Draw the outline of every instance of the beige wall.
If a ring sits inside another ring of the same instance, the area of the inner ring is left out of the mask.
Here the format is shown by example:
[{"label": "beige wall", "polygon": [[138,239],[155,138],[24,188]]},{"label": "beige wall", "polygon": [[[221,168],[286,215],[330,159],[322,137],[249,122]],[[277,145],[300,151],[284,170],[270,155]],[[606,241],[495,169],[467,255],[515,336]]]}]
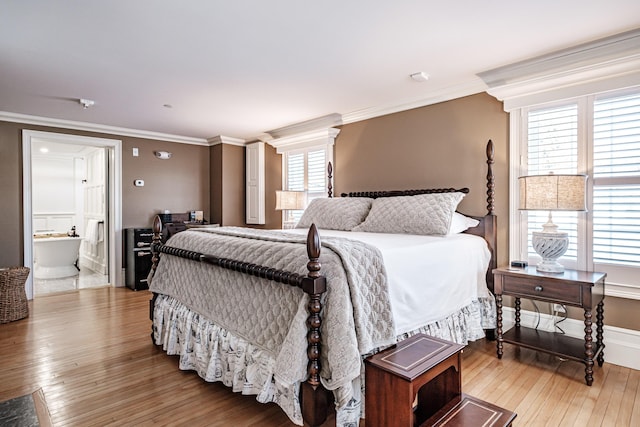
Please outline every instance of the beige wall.
[{"label": "beige wall", "polygon": [[[123,228],[150,226],[155,214],[162,212],[166,209],[174,213],[183,213],[193,210],[203,210],[205,218],[210,219],[210,210],[209,163],[208,154],[210,147],[134,138],[119,137],[123,142],[122,167]],[[155,158],[154,151],[168,151],[172,153],[172,157],[166,161]],[[137,179],[143,179],[145,183],[144,187],[134,187],[133,182]],[[139,148],[139,157],[132,156],[133,147]]]},{"label": "beige wall", "polygon": [[501,102],[486,94],[479,94],[455,100],[380,117],[343,126],[335,145],[335,157],[334,180],[335,194],[354,191],[408,189],[447,187],[470,187],[470,192],[460,204],[459,210],[464,213],[480,216],[486,214],[486,177],[487,173],[486,154],[486,143],[490,139],[495,143],[496,210],[499,223],[498,259],[501,264],[507,263],[508,227],[508,115],[503,110]]},{"label": "beige wall", "polygon": [[229,226],[245,226],[245,148],[240,146],[221,144],[223,153],[222,178],[222,225]]},{"label": "beige wall", "polygon": [[282,228],[282,216],[281,211],[275,211],[276,202],[275,197],[275,192],[282,189],[282,156],[276,153],[276,149],[266,143],[265,148],[265,157],[266,161],[265,174],[265,207],[266,211],[265,220],[265,226],[254,226],[255,228],[276,229]]}]

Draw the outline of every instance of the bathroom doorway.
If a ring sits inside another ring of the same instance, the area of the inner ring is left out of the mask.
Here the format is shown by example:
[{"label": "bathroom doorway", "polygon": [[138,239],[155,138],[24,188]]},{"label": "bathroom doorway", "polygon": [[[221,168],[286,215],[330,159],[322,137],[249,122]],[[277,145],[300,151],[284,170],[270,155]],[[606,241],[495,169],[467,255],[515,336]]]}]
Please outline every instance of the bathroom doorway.
[{"label": "bathroom doorway", "polygon": [[118,273],[121,269],[122,261],[116,248],[120,248],[121,210],[121,141],[44,132],[23,131],[24,235],[25,265],[30,266],[31,272],[26,285],[27,295],[30,299],[37,295],[97,286],[122,285]]}]

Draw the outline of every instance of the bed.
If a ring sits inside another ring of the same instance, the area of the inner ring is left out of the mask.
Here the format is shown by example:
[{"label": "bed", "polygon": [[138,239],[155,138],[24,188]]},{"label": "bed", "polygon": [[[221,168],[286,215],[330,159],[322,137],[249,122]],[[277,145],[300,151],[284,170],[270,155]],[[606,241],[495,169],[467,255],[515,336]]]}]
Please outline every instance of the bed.
[{"label": "bed", "polygon": [[[469,189],[461,188],[347,193],[333,199],[329,166],[329,198],[312,200],[295,230],[259,230],[231,227],[180,232],[163,244],[160,218],[154,219],[153,266],[150,274],[152,339],[169,354],[178,355],[180,369],[193,370],[207,381],[220,381],[237,392],[255,395],[258,402],[276,402],[295,424],[321,425],[335,405],[337,426],[356,426],[363,415],[364,358],[420,331],[461,343],[484,337],[486,331],[495,327],[492,270],[496,265],[496,218],[494,211],[493,145],[490,140],[487,146],[487,214],[477,218],[454,211]],[[425,220],[424,209],[431,213]]]}]

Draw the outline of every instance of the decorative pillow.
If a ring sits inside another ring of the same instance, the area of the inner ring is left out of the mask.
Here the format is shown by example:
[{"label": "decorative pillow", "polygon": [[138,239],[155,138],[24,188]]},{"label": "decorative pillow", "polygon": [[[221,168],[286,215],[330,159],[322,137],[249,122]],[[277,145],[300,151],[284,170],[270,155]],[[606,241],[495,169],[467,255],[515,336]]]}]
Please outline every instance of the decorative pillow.
[{"label": "decorative pillow", "polygon": [[452,218],[457,206],[464,197],[464,193],[454,192],[452,193],[440,193],[382,198],[375,199],[373,203],[369,214],[364,222],[351,230],[358,231],[385,233],[429,235],[446,235],[449,231]]},{"label": "decorative pillow", "polygon": [[470,228],[476,227],[479,223],[479,221],[475,219],[468,217],[457,212],[454,212],[449,230],[449,235],[458,234],[463,232]]},{"label": "decorative pillow", "polygon": [[373,199],[369,198],[314,198],[304,212],[295,228],[309,228],[313,222],[318,228],[325,229],[349,231],[361,223],[366,217],[372,205]]}]

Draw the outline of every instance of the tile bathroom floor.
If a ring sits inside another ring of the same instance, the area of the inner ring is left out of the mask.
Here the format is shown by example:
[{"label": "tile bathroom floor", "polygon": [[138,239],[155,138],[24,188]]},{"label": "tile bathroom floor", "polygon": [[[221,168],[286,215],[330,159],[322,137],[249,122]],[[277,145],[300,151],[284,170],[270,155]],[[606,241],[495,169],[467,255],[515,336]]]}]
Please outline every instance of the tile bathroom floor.
[{"label": "tile bathroom floor", "polygon": [[56,279],[34,279],[34,292],[36,296],[39,296],[52,293],[61,292],[86,288],[90,288],[110,286],[107,275],[100,274],[87,268],[82,268],[78,275],[72,277]]}]

